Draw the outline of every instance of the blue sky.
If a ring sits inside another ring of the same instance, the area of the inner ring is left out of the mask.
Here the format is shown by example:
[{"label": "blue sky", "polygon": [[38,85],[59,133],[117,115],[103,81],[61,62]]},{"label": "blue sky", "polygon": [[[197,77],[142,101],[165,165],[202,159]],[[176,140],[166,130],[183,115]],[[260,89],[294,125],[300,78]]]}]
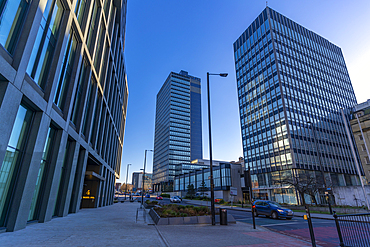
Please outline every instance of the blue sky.
[{"label": "blue sky", "polygon": [[[128,180],[130,183],[132,171],[140,171],[144,162],[144,149],[154,149],[154,136],[156,95],[170,72],[184,70],[202,79],[203,158],[209,158],[208,141],[206,85],[206,71],[215,73],[224,72],[230,73],[227,78],[211,77],[211,103],[213,158],[226,161],[237,160],[242,154],[242,149],[233,50],[233,43],[266,6],[266,1],[256,0],[128,0],[125,48],[126,69],[129,87],[129,95],[121,171],[121,177],[117,182],[124,182],[126,178],[126,165],[131,163]],[[370,61],[370,30],[370,1],[366,0],[349,1],[345,0],[312,0],[308,1],[286,0],[270,0],[267,5],[296,22],[322,36],[342,49],[358,103],[365,102],[369,98],[370,81],[366,73],[369,69]],[[153,153],[147,153],[147,171],[152,172]]]}]

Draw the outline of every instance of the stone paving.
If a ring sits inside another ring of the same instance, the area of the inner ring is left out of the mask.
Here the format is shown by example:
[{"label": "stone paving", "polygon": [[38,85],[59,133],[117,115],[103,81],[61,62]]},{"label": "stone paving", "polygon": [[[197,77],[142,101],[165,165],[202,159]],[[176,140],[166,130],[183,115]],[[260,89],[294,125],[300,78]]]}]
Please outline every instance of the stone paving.
[{"label": "stone paving", "polygon": [[71,214],[66,217],[53,219],[49,222],[43,223],[34,223],[30,224],[24,229],[14,232],[6,232],[0,233],[0,246],[95,246],[175,246],[212,246],[212,247],[223,246],[311,246],[310,243],[288,236],[273,232],[261,227],[255,229],[249,224],[239,222],[225,226],[204,224],[197,225],[161,226],[155,226],[148,214],[146,220],[143,216],[145,211],[139,211],[138,219],[136,222],[136,214],[140,204],[136,202],[131,203],[126,202],[124,203],[117,203],[111,206],[93,209],[82,209],[78,214]]},{"label": "stone paving", "polygon": [[136,202],[132,203],[127,202],[123,203],[117,203],[111,206],[92,209],[81,209],[78,213],[69,215],[62,218],[55,218],[48,222],[44,223],[36,223],[30,224],[24,229],[14,232],[6,232],[0,234],[0,246],[90,246],[165,246],[155,227],[144,222],[143,217],[139,217],[137,224],[135,221],[136,211],[140,204]]}]

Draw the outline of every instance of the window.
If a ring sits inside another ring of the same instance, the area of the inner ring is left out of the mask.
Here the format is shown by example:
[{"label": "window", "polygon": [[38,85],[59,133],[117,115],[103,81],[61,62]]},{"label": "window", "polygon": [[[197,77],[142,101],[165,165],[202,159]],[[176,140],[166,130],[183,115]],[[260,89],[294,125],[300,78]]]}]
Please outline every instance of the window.
[{"label": "window", "polygon": [[357,136],[359,137],[359,140],[363,140],[363,139],[362,135]]},{"label": "window", "polygon": [[18,37],[28,10],[30,4],[32,0],[1,0],[0,3],[0,43],[11,55],[14,52]]},{"label": "window", "polygon": [[370,165],[370,160],[368,156],[365,156],[365,161],[367,165]]},{"label": "window", "polygon": [[75,97],[72,110],[71,121],[75,124],[73,125],[77,125],[77,120],[79,116],[80,118],[80,110],[82,102],[81,103],[82,98],[82,94],[87,85],[88,73],[88,66],[85,60],[84,60],[82,64],[82,68],[80,69],[80,73],[78,83],[76,90]]},{"label": "window", "polygon": [[47,77],[48,75],[56,44],[58,38],[59,28],[61,21],[63,10],[62,6],[59,0],[48,0],[41,22],[36,38],[27,69],[27,72],[42,89],[45,89]]},{"label": "window", "polygon": [[366,151],[366,147],[365,144],[361,144],[362,150],[362,151]]},{"label": "window", "polygon": [[86,0],[78,0],[75,8],[75,13],[77,17],[77,19],[81,28],[82,24],[82,20],[83,20],[84,13],[86,6]]},{"label": "window", "polygon": [[43,189],[42,186],[47,178],[46,175],[48,171],[50,163],[53,144],[54,139],[56,131],[54,128],[50,127],[49,128],[46,140],[44,147],[43,154],[37,178],[36,185],[33,195],[31,203],[31,205],[29,213],[28,221],[38,219],[39,211],[38,209],[40,204],[41,198],[42,192],[40,195],[40,191]]},{"label": "window", "polygon": [[74,35],[72,29],[71,31],[68,42],[67,47],[64,56],[62,69],[60,73],[59,79],[58,86],[55,93],[54,102],[61,110],[63,108],[65,103],[66,97],[69,87],[75,56],[77,44],[77,41]]},{"label": "window", "polygon": [[18,110],[18,112],[14,124],[3,162],[0,169],[0,226],[4,226],[4,223],[10,202],[12,186],[16,177],[25,148],[28,134],[31,124],[33,116],[33,112],[26,108],[25,106],[21,105]]},{"label": "window", "polygon": [[92,58],[93,56],[93,54],[92,54],[94,46],[94,37],[97,27],[99,19],[97,15],[98,15],[98,8],[97,1],[95,1],[94,4],[92,12],[92,15],[90,23],[90,28],[88,33],[87,44],[87,45]]}]

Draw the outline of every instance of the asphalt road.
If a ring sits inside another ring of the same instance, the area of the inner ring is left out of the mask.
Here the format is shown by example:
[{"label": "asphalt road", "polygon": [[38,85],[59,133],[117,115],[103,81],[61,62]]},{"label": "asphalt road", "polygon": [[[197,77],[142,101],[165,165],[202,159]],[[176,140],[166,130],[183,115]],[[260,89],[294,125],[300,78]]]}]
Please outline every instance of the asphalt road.
[{"label": "asphalt road", "polygon": [[[295,217],[291,220],[279,219],[275,220],[264,216],[255,217],[256,225],[261,226],[280,233],[307,241],[311,242],[307,221],[300,217]],[[312,219],[314,229],[314,233],[317,245],[329,247],[339,246],[339,241],[335,224],[334,220]],[[228,209],[228,213],[232,215],[238,221],[252,224],[252,216],[251,212],[248,212]],[[158,201],[162,204],[169,204],[170,202],[169,198],[165,198],[161,201]],[[186,205],[191,204],[182,202],[177,204]],[[154,198],[150,198],[151,200],[155,200],[155,196]]]}]

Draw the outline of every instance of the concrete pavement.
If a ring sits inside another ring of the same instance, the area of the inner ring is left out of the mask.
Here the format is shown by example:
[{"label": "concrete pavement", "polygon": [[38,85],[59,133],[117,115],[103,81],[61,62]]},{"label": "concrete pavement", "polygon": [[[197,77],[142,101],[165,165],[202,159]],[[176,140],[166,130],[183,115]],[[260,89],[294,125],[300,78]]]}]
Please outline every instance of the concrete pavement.
[{"label": "concrete pavement", "polygon": [[140,205],[136,202],[130,203],[126,201],[125,203],[115,203],[114,205],[101,208],[91,209],[82,209],[78,214],[71,214],[62,218],[57,218],[45,223],[33,223],[28,225],[25,229],[14,232],[6,232],[0,233],[0,245],[3,246],[177,246],[249,246],[311,246],[310,243],[306,242],[259,227],[255,229],[249,224],[239,222],[225,226],[218,225],[214,226],[205,224],[199,225],[159,226],[155,226],[148,215],[144,222],[143,211],[140,211],[137,223],[136,220],[136,212]]}]

